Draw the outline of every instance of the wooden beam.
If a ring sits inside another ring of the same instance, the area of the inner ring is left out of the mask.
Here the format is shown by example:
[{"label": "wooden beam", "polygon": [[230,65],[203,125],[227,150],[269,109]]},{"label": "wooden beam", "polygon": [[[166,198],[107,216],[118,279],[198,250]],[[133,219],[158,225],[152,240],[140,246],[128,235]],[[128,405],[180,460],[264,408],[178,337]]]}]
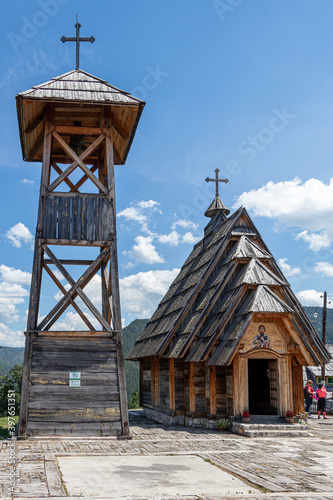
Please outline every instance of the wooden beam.
[{"label": "wooden beam", "polygon": [[216,415],[217,411],[216,396],[216,367],[214,366],[210,366],[209,380],[210,392],[210,414],[212,415]]},{"label": "wooden beam", "polygon": [[[76,190],[82,186],[88,179],[88,177],[89,176],[85,175],[75,184],[74,189],[75,187],[75,191]],[[98,165],[96,162],[90,169],[91,172],[93,173],[97,170],[98,166]]]},{"label": "wooden beam", "polygon": [[[84,322],[88,328],[89,330],[94,331],[95,329],[88,319],[81,310],[72,298],[69,301],[72,306],[79,315]],[[68,292],[66,290],[60,282],[52,272],[44,260],[43,266],[46,271],[54,282],[58,287],[64,295]]]},{"label": "wooden beam", "polygon": [[[32,277],[31,281],[29,305],[27,324],[27,330],[32,330],[36,329],[38,317],[41,288],[42,274],[42,265],[43,251],[41,241],[45,215],[45,196],[47,181],[49,177],[51,157],[52,135],[51,136],[53,112],[53,105],[49,105],[47,109],[47,120],[44,127],[43,159],[39,201],[36,233]],[[26,334],[25,353],[23,372],[20,407],[19,430],[19,436],[26,436],[28,413],[28,403],[30,387],[30,379],[33,339],[36,334]]]},{"label": "wooden beam", "polygon": [[[71,285],[75,288],[78,282],[81,281],[79,288],[78,286],[73,296],[74,299],[78,294],[82,300],[88,308],[105,329],[105,330],[110,331],[111,327],[99,312],[95,306],[85,294],[82,289],[88,284],[95,274],[96,272],[96,267],[95,263],[99,260],[99,256],[91,265],[88,269],[77,282],[76,282],[62,265],[49,248],[45,247],[45,251],[51,258],[56,265],[58,269],[64,276]],[[64,312],[69,306],[69,302],[66,301],[61,308],[55,315],[47,325],[44,329],[49,329],[57,320]],[[84,274],[86,274],[86,279],[83,278]],[[95,270],[89,272],[90,268]],[[101,251],[100,257],[101,255],[104,251]]]},{"label": "wooden beam", "polygon": [[44,118],[46,114],[47,110],[47,105],[44,110],[26,127],[25,132],[27,135],[31,134]]},{"label": "wooden beam", "polygon": [[69,282],[72,285],[70,290],[64,296],[41,322],[36,329],[39,330],[43,330],[58,312],[63,310],[64,307],[71,297],[78,294],[97,319],[107,331],[111,330],[110,326],[101,315],[82,290],[82,289],[92,277],[102,261],[107,255],[109,253],[109,249],[105,248],[76,282],[73,279],[70,275],[47,246],[42,247],[59,270]]},{"label": "wooden beam", "polygon": [[34,143],[30,149],[29,155],[28,158],[29,160],[33,159],[35,155],[43,143],[44,139],[44,130],[37,138]]},{"label": "wooden beam", "polygon": [[107,110],[111,112],[108,115],[108,117],[113,127],[126,142],[129,139],[129,135],[122,127],[116,119],[112,112],[109,110]]},{"label": "wooden beam", "polygon": [[[48,188],[49,191],[53,191],[61,182],[77,168],[79,164],[76,160],[51,184]],[[85,159],[89,157],[94,150],[102,143],[105,137],[102,133],[80,156],[80,160],[84,161]]]},{"label": "wooden beam", "polygon": [[195,386],[194,367],[194,363],[190,361],[189,366],[189,411],[191,412],[195,412]]},{"label": "wooden beam", "polygon": [[[59,135],[57,132],[53,131],[52,135],[56,140],[62,148],[74,162],[76,162],[93,183],[99,188],[101,192],[107,193],[106,189],[94,174],[90,170],[85,164],[82,160],[81,157],[84,153],[79,157]],[[96,143],[101,136],[95,140]]]},{"label": "wooden beam", "polygon": [[47,197],[54,198],[65,197],[78,198],[76,197],[83,198],[105,199],[109,197],[108,196],[104,194],[100,193],[90,193],[70,192],[64,192],[57,191],[55,192],[50,192],[46,194]]},{"label": "wooden beam", "polygon": [[[74,191],[78,191],[74,189],[76,188],[75,187],[73,183],[72,183],[68,177],[67,176],[64,180],[64,181],[68,186],[68,187]],[[63,174],[63,173],[62,169],[58,166],[56,162],[52,162],[52,166],[54,169],[58,174],[59,175]]]},{"label": "wooden beam", "polygon": [[[88,266],[92,264],[93,262],[93,260],[81,260],[63,259],[59,259],[59,262],[64,265],[81,265]],[[50,259],[45,259],[42,261],[46,264],[53,264],[53,261]]]},{"label": "wooden beam", "polygon": [[57,133],[65,135],[77,135],[94,136],[98,136],[102,133],[103,133],[101,129],[98,127],[70,126],[65,126],[61,125],[63,126],[56,126],[56,128],[55,129]]},{"label": "wooden beam", "polygon": [[169,358],[169,392],[170,408],[171,412],[176,410],[175,399],[175,383],[174,364],[174,360],[173,358]]},{"label": "wooden beam", "polygon": [[292,365],[292,378],[293,400],[293,405],[294,409],[293,410],[296,414],[300,414],[304,412],[304,401],[303,378],[303,369],[301,365]]},{"label": "wooden beam", "polygon": [[100,240],[102,241],[96,240],[79,240],[57,239],[44,239],[46,238],[42,239],[42,243],[48,245],[56,245],[77,246],[84,246],[101,247],[105,247],[110,245],[110,241]]},{"label": "wooden beam", "polygon": [[[106,127],[105,146],[105,163],[107,175],[107,190],[110,201],[109,213],[110,227],[110,284],[112,292],[112,317],[114,329],[121,329],[121,313],[119,285],[117,249],[116,232],[116,209],[115,190],[114,167],[114,154],[113,143],[110,126],[110,118],[111,113],[109,108],[105,110],[105,123]],[[124,435],[129,435],[127,397],[125,372],[122,335],[119,335],[119,345],[117,349],[117,360],[119,383],[119,389],[122,429]]]}]

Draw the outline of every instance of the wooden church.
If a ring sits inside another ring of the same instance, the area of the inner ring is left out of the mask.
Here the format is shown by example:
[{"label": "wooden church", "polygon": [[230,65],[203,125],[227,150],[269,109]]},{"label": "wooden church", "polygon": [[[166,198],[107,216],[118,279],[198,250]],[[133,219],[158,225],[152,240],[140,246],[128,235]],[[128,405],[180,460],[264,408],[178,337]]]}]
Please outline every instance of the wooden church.
[{"label": "wooden church", "polygon": [[231,214],[218,196],[218,168],[216,174],[217,195],[205,214],[210,220],[205,228],[203,240],[196,244],[127,358],[140,362],[140,401],[147,415],[164,423],[208,426],[211,421],[219,417],[241,417],[243,410],[258,415],[284,415],[289,409],[297,413],[304,411],[302,367],[328,362],[330,356],[252,221],[244,207]]},{"label": "wooden church", "polygon": [[[99,78],[79,69],[79,42],[94,40],[79,37],[80,24],[76,22],[76,38],[61,41],[76,41],[77,64],[76,69],[19,94],[17,98],[17,110],[22,151],[25,162],[42,162],[41,180],[30,298],[27,326],[19,426],[19,437],[42,435],[103,435],[128,436],[129,432],[121,325],[117,253],[114,165],[124,165],[145,103]],[[57,287],[54,304],[46,314],[39,307],[43,293],[42,282],[48,277]],[[85,288],[94,279],[100,282],[100,305],[90,299]],[[67,326],[64,314],[69,311],[80,318],[82,325],[75,329]]]}]

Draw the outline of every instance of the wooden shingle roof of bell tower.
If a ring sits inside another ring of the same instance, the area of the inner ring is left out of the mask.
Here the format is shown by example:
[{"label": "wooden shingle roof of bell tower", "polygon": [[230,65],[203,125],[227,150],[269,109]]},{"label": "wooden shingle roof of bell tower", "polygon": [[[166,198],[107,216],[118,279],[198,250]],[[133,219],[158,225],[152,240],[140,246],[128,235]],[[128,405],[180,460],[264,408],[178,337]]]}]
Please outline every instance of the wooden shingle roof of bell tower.
[{"label": "wooden shingle roof of bell tower", "polygon": [[135,134],[136,130],[145,102],[97,77],[90,74],[80,69],[77,69],[53,78],[49,81],[33,87],[27,91],[19,93],[16,98],[21,145],[24,160],[32,162],[38,162],[42,160],[43,125],[47,107],[49,103],[53,103],[54,109],[54,125],[62,127],[68,127],[80,125],[83,129],[83,134],[88,136],[89,143],[89,130],[98,127],[102,128],[104,108],[110,106],[114,140],[114,148],[115,164],[124,164]]}]

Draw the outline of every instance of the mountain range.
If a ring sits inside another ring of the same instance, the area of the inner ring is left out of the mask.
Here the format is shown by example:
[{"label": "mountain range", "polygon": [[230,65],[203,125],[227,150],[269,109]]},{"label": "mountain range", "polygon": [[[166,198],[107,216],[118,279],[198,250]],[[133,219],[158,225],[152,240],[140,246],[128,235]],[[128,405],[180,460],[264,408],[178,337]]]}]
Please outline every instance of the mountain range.
[{"label": "mountain range", "polygon": [[[0,376],[7,374],[14,365],[23,363],[24,347],[16,348],[4,346],[0,350]],[[126,356],[148,322],[148,319],[136,319],[123,329],[123,334],[124,356]],[[139,386],[139,363],[130,361],[125,361],[125,365],[127,392],[129,397]],[[322,308],[305,306],[305,311],[315,327],[321,339],[322,337]],[[333,309],[327,309],[326,343],[333,344]]]}]

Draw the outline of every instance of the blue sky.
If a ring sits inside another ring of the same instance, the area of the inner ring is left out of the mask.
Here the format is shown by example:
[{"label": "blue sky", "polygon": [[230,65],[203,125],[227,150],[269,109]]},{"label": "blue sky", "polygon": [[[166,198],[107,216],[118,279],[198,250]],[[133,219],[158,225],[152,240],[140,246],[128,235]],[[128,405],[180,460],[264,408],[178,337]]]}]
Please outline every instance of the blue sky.
[{"label": "blue sky", "polygon": [[[209,221],[202,215],[214,197],[214,187],[203,180],[218,168],[231,182],[221,187],[220,197],[232,211],[242,204],[247,208],[266,243],[304,305],[321,305],[320,295],[325,289],[332,298],[333,185],[332,177],[333,145],[332,89],[333,85],[332,25],[333,5],[330,0],[250,0],[170,0],[166,2],[147,0],[98,1],[93,4],[85,0],[14,0],[6,5],[1,17],[0,128],[1,213],[0,240],[0,344],[22,346],[26,319],[40,176],[40,164],[22,162],[15,101],[16,94],[75,68],[75,43],[61,44],[60,36],[75,36],[75,14],[79,15],[82,36],[96,36],[95,44],[81,44],[81,68],[147,101],[126,165],[116,167],[119,270],[124,324],[138,317],[149,317]],[[58,296],[56,288],[44,280],[40,315],[46,314]],[[77,317],[73,311],[63,318],[63,325],[78,328]],[[88,290],[98,306],[99,285],[97,277]]]}]

